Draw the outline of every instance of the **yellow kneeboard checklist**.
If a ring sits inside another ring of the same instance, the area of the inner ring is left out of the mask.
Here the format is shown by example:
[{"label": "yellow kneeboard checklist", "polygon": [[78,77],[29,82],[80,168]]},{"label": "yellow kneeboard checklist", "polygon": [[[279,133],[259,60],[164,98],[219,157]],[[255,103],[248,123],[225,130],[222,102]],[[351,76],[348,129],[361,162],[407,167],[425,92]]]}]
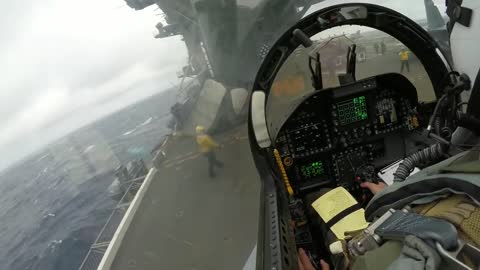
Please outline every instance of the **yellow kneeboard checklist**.
[{"label": "yellow kneeboard checklist", "polygon": [[[342,187],[338,187],[328,192],[312,203],[312,206],[317,212],[325,223],[329,222],[333,218],[343,211],[358,203],[355,199],[347,190]],[[365,229],[368,225],[365,219],[365,210],[361,208],[341,219],[330,228],[337,238],[341,240],[345,239],[345,232],[357,231]]]}]

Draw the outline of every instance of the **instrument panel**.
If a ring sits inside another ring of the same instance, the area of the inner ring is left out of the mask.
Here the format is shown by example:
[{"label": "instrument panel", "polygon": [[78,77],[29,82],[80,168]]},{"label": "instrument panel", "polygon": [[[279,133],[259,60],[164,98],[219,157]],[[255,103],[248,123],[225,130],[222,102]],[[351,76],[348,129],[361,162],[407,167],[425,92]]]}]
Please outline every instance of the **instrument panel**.
[{"label": "instrument panel", "polygon": [[403,157],[405,153],[403,134],[419,128],[418,118],[416,108],[418,101],[416,89],[406,78],[399,74],[384,74],[347,85],[318,91],[307,96],[286,121],[280,130],[275,140],[275,146],[279,151],[287,174],[294,189],[300,193],[324,186],[342,186],[352,192],[359,190],[359,183],[366,178],[373,177],[375,170]]}]

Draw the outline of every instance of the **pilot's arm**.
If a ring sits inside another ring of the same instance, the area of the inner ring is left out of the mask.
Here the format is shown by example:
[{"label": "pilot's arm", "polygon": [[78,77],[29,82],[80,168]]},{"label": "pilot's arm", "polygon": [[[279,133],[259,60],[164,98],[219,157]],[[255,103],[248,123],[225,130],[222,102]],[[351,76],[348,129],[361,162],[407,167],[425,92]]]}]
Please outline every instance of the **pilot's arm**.
[{"label": "pilot's arm", "polygon": [[382,182],[380,182],[377,184],[376,184],[372,182],[363,182],[359,185],[363,188],[365,188],[369,189],[372,194],[375,194],[379,192],[385,188],[386,186],[386,184]]}]

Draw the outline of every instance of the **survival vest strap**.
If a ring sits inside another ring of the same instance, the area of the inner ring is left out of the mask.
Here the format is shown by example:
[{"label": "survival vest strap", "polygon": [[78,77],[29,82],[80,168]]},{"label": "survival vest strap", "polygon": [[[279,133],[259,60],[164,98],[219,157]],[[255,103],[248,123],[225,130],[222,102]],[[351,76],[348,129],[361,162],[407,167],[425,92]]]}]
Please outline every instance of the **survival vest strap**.
[{"label": "survival vest strap", "polygon": [[[396,183],[375,195],[366,208],[365,213],[366,219],[370,221],[376,220],[373,224],[377,223],[390,212],[398,214],[400,209],[410,209],[424,220],[419,225],[430,220],[436,220],[454,225],[458,231],[457,239],[459,244],[454,251],[448,251],[436,243],[436,253],[442,257],[442,266],[446,265],[448,267],[435,269],[454,269],[450,267],[455,265],[455,269],[477,269],[480,264],[480,250],[476,247],[480,246],[479,224],[480,220],[480,153],[476,150],[464,152],[423,170],[401,182]],[[406,242],[405,240],[401,255],[388,269],[404,269],[404,263],[408,261],[410,263],[417,261],[416,256],[423,253],[421,252],[414,256],[410,255],[411,249],[405,249]],[[428,234],[419,231],[414,224],[409,231],[418,232],[416,236],[424,241],[429,240],[428,237],[434,230]],[[401,225],[392,226],[396,230],[405,230],[406,221],[401,218]],[[420,263],[419,268],[423,269],[424,264]],[[374,230],[378,235],[383,231]],[[447,235],[441,233],[437,235]]]},{"label": "survival vest strap", "polygon": [[475,151],[461,153],[435,165],[425,169],[418,173],[406,179],[406,181],[397,183],[376,194],[369,203],[365,210],[365,214],[367,221],[371,221],[387,212],[390,209],[401,209],[416,202],[426,203],[454,194],[458,194],[463,195],[469,198],[478,206],[480,206],[480,159],[479,152]]}]

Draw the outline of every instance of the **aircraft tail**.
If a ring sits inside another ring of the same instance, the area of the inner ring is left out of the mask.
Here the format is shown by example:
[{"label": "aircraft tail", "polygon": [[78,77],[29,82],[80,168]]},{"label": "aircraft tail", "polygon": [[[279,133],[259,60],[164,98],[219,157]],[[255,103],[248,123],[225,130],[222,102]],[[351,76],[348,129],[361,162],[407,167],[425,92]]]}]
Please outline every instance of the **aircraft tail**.
[{"label": "aircraft tail", "polygon": [[425,8],[427,17],[428,27],[429,30],[433,30],[446,27],[445,26],[445,22],[440,12],[437,7],[433,2],[432,0],[424,0]]}]

